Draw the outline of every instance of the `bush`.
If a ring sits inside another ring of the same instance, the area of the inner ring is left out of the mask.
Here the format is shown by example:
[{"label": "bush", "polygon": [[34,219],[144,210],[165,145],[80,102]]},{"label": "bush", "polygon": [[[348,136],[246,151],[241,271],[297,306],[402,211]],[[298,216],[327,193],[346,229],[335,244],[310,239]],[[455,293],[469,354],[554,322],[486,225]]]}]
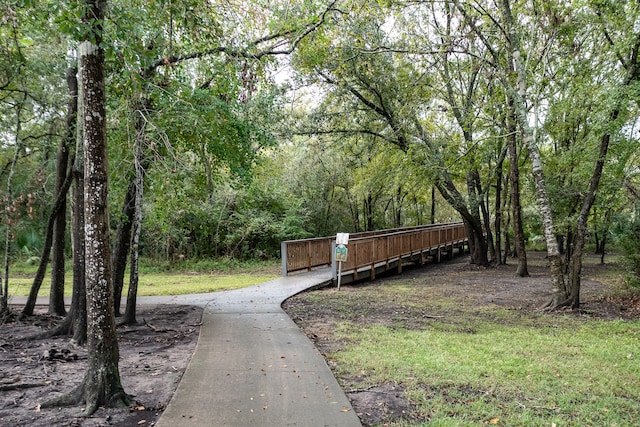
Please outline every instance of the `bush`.
[{"label": "bush", "polygon": [[640,219],[636,219],[621,230],[620,240],[620,244],[623,251],[623,261],[628,272],[626,280],[629,285],[633,287],[640,287]]}]

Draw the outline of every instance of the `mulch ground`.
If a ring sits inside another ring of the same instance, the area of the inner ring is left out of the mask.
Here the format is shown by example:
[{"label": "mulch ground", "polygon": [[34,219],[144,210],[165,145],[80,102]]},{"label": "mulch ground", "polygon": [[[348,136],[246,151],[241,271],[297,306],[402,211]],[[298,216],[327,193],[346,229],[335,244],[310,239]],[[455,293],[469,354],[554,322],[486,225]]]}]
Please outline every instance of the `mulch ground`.
[{"label": "mulch ground", "polygon": [[51,408],[41,409],[40,405],[46,400],[70,390],[82,380],[85,371],[87,355],[85,348],[73,346],[66,337],[31,340],[23,339],[52,328],[61,319],[41,311],[20,322],[16,315],[0,326],[0,425],[20,427],[25,426],[37,427],[62,426],[84,427],[153,425],[168,403],[195,349],[199,332],[202,309],[197,307],[173,305],[141,306],[137,312],[138,325],[118,327],[120,358],[120,374],[125,391],[134,398],[130,409],[100,409],[89,418],[81,417],[82,407]]}]

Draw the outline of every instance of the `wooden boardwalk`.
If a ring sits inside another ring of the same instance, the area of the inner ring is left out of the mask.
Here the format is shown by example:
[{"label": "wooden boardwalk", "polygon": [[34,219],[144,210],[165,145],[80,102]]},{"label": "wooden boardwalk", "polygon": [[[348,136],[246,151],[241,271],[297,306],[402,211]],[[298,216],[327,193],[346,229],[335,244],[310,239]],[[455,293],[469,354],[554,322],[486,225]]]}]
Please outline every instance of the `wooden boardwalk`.
[{"label": "wooden boardwalk", "polygon": [[393,269],[401,274],[403,264],[412,263],[440,262],[444,258],[450,258],[456,253],[462,253],[469,241],[463,223],[447,223],[350,234],[347,247],[349,254],[340,269],[336,260],[336,236],[286,241],[282,243],[282,275],[286,276],[294,272],[309,271],[319,268],[331,267],[333,280],[337,280],[339,270],[342,284],[367,278],[373,280],[377,275]]}]

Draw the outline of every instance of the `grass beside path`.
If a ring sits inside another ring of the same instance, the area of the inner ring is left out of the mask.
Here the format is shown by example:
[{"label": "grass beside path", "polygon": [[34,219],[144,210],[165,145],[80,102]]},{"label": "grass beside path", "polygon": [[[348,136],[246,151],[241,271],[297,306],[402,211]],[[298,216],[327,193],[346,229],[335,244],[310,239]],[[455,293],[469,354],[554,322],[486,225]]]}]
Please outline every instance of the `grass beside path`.
[{"label": "grass beside path", "polygon": [[[343,388],[356,400],[365,401],[362,396],[380,389],[369,407],[353,407],[367,426],[474,426],[487,425],[532,427],[625,426],[637,425],[640,415],[640,324],[639,318],[623,320],[615,312],[619,304],[606,304],[607,280],[619,278],[622,270],[613,265],[585,269],[593,281],[585,280],[585,308],[582,313],[562,312],[549,314],[537,310],[551,286],[542,262],[532,267],[532,278],[513,279],[513,268],[477,269],[462,264],[428,267],[421,271],[337,290],[327,289],[299,295],[288,301],[284,308],[316,341]],[[392,390],[399,390],[413,411],[393,412],[393,399],[385,400]],[[382,406],[388,415],[374,416]]]},{"label": "grass beside path", "polygon": [[[236,289],[251,286],[271,280],[278,277],[280,272],[280,265],[275,262],[228,266],[224,265],[198,265],[194,266],[180,265],[174,267],[168,271],[166,266],[158,266],[144,265],[141,270],[138,288],[138,296],[178,295],[187,294],[204,293]],[[9,296],[24,296],[28,295],[35,276],[35,267],[19,265],[10,272],[9,291]],[[50,274],[47,274],[39,293],[40,296],[49,296]],[[68,271],[65,277],[65,296],[71,296],[72,274]],[[128,285],[128,270],[124,280],[125,288],[122,294],[126,296]]]}]

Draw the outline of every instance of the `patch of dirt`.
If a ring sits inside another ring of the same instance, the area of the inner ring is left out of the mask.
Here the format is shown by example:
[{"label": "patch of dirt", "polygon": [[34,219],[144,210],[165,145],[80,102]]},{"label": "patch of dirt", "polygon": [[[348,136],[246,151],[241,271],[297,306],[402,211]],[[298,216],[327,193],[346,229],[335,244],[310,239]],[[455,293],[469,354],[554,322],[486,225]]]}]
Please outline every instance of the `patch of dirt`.
[{"label": "patch of dirt", "polygon": [[[283,306],[285,310],[315,344],[321,353],[326,355],[340,350],[345,344],[335,337],[334,331],[338,322],[347,321],[365,325],[377,324],[404,329],[419,329],[431,327],[470,333],[475,333],[464,320],[459,320],[456,314],[464,311],[467,319],[471,310],[474,316],[490,321],[500,322],[515,321],[496,317],[491,307],[508,308],[518,321],[538,324],[545,316],[541,309],[551,298],[551,282],[544,253],[528,253],[529,278],[513,277],[516,267],[514,259],[509,265],[485,268],[470,265],[467,257],[459,257],[447,262],[415,268],[405,267],[402,275],[383,277],[371,282],[362,282],[343,285],[339,291],[332,287],[314,291],[321,298],[322,304],[311,294],[302,294],[287,300]],[[616,264],[603,264],[594,256],[585,258],[581,288],[581,310],[560,310],[545,315],[572,314],[586,321],[590,319],[635,319],[640,317],[640,297],[612,292],[610,287],[591,278],[606,276],[611,270],[620,271],[621,267]],[[383,384],[369,389],[345,390],[364,426],[392,425],[402,419],[421,422],[400,384]],[[411,288],[411,292],[401,295],[394,294],[389,285],[399,281]],[[362,383],[363,378],[356,373],[350,377],[336,377],[343,386]],[[328,359],[329,366],[336,364]]]},{"label": "patch of dirt", "polygon": [[14,320],[0,325],[0,425],[40,427],[61,426],[86,427],[109,426],[152,426],[165,408],[173,394],[195,349],[200,327],[202,309],[197,307],[175,305],[139,306],[137,313],[138,325],[118,327],[120,359],[119,364],[121,379],[125,392],[132,396],[133,403],[129,409],[100,409],[90,417],[81,417],[82,407],[48,408],[39,409],[39,405],[48,399],[68,391],[81,382],[85,372],[87,353],[85,349],[71,345],[67,336],[30,341],[21,339],[50,329],[61,319],[39,310],[34,316],[22,321]]},{"label": "patch of dirt", "polygon": [[353,407],[364,426],[377,424],[382,420],[416,419],[415,408],[404,396],[404,390],[401,386],[392,384],[383,384],[385,385],[359,390],[346,390]]}]

